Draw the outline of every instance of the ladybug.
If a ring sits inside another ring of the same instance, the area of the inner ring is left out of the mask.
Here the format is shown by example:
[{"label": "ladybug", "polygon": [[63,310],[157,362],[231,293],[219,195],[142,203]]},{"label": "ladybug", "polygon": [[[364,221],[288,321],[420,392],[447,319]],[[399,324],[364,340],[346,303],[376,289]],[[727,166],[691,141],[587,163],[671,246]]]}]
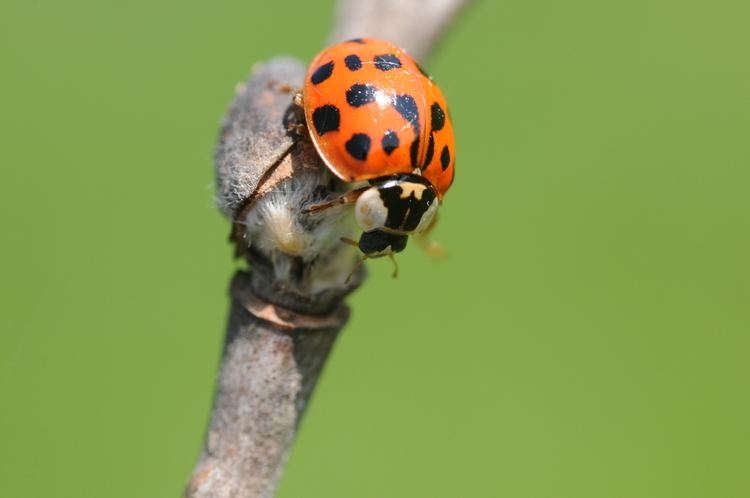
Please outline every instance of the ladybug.
[{"label": "ladybug", "polygon": [[357,242],[345,240],[364,252],[364,258],[390,256],[405,249],[409,235],[425,234],[434,224],[438,208],[453,181],[455,161],[454,132],[444,96],[438,86],[402,48],[383,40],[360,38],[340,43],[325,49],[314,58],[308,69],[301,95],[297,95],[296,102],[302,106],[309,135],[322,160],[333,174],[345,182],[368,182],[364,187],[354,189],[333,200],[312,206],[305,212],[314,212],[337,205],[354,204],[355,218],[363,232]]}]

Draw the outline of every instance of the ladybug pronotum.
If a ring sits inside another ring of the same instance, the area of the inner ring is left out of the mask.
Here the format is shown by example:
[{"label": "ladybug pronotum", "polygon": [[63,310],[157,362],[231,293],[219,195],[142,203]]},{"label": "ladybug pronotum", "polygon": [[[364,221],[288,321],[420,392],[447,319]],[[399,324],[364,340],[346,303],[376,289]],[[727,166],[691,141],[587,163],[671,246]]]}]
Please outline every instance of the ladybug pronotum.
[{"label": "ladybug pronotum", "polygon": [[303,108],[310,137],[321,158],[331,172],[345,182],[367,182],[366,186],[353,189],[336,199],[309,207],[307,211],[312,212],[343,204],[354,204],[355,217],[363,232],[358,242],[348,241],[364,252],[364,258],[386,256],[390,257],[406,248],[408,236],[424,234],[435,223],[438,207],[453,181],[455,160],[454,131],[443,94],[435,83],[404,50],[386,41],[366,38],[351,40],[329,47],[316,56],[309,67],[301,94],[296,99]]}]

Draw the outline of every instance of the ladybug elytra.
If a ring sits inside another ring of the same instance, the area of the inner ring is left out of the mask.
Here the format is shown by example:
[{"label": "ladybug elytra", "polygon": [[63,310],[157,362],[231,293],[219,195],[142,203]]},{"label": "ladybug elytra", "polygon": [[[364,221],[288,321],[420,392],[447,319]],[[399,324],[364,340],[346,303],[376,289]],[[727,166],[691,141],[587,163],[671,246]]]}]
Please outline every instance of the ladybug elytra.
[{"label": "ladybug elytra", "polygon": [[366,38],[339,43],[324,50],[314,58],[308,69],[301,97],[309,135],[320,156],[331,172],[345,182],[368,182],[366,186],[354,189],[336,199],[310,207],[308,212],[343,204],[354,204],[356,220],[363,232],[358,242],[351,241],[368,257],[392,256],[406,248],[408,236],[426,233],[435,224],[438,207],[453,181],[455,160],[454,131],[443,94],[435,83],[404,50],[386,41]]}]

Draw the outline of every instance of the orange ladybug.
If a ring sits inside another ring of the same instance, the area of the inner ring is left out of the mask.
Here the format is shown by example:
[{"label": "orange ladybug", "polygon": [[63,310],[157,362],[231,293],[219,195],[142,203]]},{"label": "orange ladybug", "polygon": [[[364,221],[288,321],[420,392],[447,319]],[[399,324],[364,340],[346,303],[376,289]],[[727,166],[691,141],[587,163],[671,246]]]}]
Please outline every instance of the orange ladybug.
[{"label": "orange ladybug", "polygon": [[352,241],[368,257],[390,256],[405,249],[409,235],[424,233],[433,225],[438,207],[453,181],[455,162],[454,132],[444,96],[437,85],[404,50],[386,41],[362,37],[337,44],[324,50],[314,58],[308,69],[301,97],[309,135],[324,163],[340,179],[347,182],[369,182],[366,186],[351,191],[334,200],[308,208],[308,212],[343,204],[355,204],[355,218],[363,231],[358,243]]}]

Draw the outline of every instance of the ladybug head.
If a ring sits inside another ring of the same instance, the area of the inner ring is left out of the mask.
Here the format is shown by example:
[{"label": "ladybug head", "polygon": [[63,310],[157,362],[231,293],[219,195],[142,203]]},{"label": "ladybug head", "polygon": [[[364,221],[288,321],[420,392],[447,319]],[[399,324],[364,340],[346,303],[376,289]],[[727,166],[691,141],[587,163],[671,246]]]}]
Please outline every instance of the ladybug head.
[{"label": "ladybug head", "polygon": [[373,230],[368,232],[363,232],[359,239],[358,246],[361,251],[369,258],[390,255],[400,252],[407,246],[408,236],[395,234],[379,230]]},{"label": "ladybug head", "polygon": [[424,231],[432,225],[438,208],[438,199],[434,188],[423,176],[411,174],[399,174],[370,181],[372,186],[364,191],[357,200],[355,207],[356,220],[364,232],[360,238],[359,247],[367,256],[379,256],[400,252],[405,248],[408,235],[417,234]]}]

